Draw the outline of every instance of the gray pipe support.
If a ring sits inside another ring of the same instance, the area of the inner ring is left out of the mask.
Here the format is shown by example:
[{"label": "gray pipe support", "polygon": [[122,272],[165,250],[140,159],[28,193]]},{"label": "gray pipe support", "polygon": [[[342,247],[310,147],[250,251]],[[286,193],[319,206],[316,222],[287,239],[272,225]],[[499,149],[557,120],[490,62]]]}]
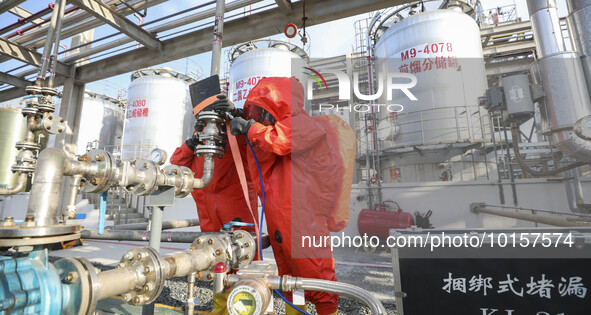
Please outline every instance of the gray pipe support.
[{"label": "gray pipe support", "polygon": [[580,222],[565,218],[558,218],[533,214],[499,210],[490,209],[483,207],[475,206],[471,207],[471,211],[478,214],[487,214],[511,218],[544,224],[555,226],[564,227],[591,227],[591,223]]},{"label": "gray pipe support", "polygon": [[[86,239],[101,239],[106,240],[129,241],[150,241],[150,233],[145,233],[144,231],[132,230],[105,230],[103,234],[98,234],[98,230],[95,229],[81,230],[81,238]],[[204,234],[201,232],[173,232],[167,233],[165,232],[160,236],[161,242],[192,243],[195,239]]]},{"label": "gray pipe support", "polygon": [[[197,226],[200,224],[199,219],[188,219],[184,220],[180,220],[162,221],[162,229],[164,230]],[[148,226],[148,223],[134,223],[130,224],[126,224],[114,225],[105,227],[106,230],[146,230]]]}]

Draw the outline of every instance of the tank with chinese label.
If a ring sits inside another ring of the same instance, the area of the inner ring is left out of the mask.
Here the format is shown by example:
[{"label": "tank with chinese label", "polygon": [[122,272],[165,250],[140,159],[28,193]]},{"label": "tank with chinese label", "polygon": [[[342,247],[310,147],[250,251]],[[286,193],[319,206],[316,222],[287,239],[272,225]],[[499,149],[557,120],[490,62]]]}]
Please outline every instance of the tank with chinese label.
[{"label": "tank with chinese label", "polygon": [[165,150],[169,158],[176,148],[182,144],[192,133],[194,120],[188,86],[195,81],[192,77],[169,69],[143,69],[133,73],[131,77],[132,81],[128,90],[128,100],[122,152],[122,159],[129,159],[148,158],[151,151],[156,148]]},{"label": "tank with chinese label", "polygon": [[[471,180],[487,176],[486,164],[474,165],[485,159],[484,154],[473,149],[491,140],[490,125],[487,111],[479,106],[478,98],[484,95],[487,85],[479,27],[472,17],[456,9],[440,9],[410,14],[405,18],[397,18],[377,39],[374,47],[376,92],[383,91],[376,105],[396,104],[404,109],[395,116],[396,137],[382,138],[380,149],[384,152],[382,162],[382,176],[384,181],[422,181],[457,180]],[[392,120],[392,115],[386,110],[380,110],[380,121]],[[414,85],[407,90],[391,88],[391,84],[407,84]],[[391,168],[396,168],[397,178],[391,178]]]}]

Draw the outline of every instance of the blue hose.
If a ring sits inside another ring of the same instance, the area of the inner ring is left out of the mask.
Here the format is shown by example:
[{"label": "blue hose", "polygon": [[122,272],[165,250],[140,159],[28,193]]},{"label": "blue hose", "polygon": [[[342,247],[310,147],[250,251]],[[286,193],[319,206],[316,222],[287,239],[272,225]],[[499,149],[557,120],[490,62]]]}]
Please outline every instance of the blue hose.
[{"label": "blue hose", "polygon": [[[245,134],[244,136],[253,155],[257,168],[260,180],[262,193],[262,206],[260,219],[259,224],[259,233],[258,237],[259,245],[259,255],[262,261],[263,258],[262,247],[261,229],[263,222],[264,218],[265,200],[265,192],[262,174],[259,163],[251,143]],[[274,292],[289,305],[296,310],[303,314],[307,315],[311,315],[311,314],[299,308],[285,298],[285,297],[279,290],[275,289]]]}]

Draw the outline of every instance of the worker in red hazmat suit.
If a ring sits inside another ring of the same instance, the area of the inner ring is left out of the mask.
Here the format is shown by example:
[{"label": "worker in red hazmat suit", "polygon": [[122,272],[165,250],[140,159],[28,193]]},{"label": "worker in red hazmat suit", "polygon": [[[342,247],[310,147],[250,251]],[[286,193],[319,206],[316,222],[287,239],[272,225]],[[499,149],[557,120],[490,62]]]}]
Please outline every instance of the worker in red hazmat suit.
[{"label": "worker in red hazmat suit", "polygon": [[[201,231],[206,232],[219,232],[223,224],[233,221],[238,221],[254,223],[253,216],[247,206],[230,149],[226,144],[223,157],[215,159],[213,177],[209,185],[202,189],[193,190],[192,195],[197,207]],[[196,177],[202,178],[204,158],[195,156],[194,152],[195,148],[199,143],[196,135],[194,135],[177,148],[169,160],[171,164],[188,167],[194,172]],[[227,293],[225,294],[214,294],[214,305],[213,314],[228,314],[226,307]],[[257,197],[248,173],[247,179],[251,205],[255,219],[257,216]],[[238,139],[241,143],[240,152],[246,159],[246,143],[244,139]],[[204,127],[197,124],[195,128],[198,133]],[[253,233],[253,228],[246,228]],[[237,109],[235,114],[239,114]]]},{"label": "worker in red hazmat suit", "polygon": [[[250,92],[245,103],[243,117],[236,117],[231,122],[231,134],[236,135],[246,135],[252,144],[261,170],[265,193],[264,199],[268,233],[280,275],[287,275],[336,281],[334,265],[330,245],[317,247],[305,243],[302,238],[309,237],[318,240],[330,235],[330,230],[339,230],[345,227],[348,221],[348,200],[346,206],[346,217],[335,215],[336,193],[344,188],[341,184],[343,174],[337,173],[343,170],[341,158],[341,166],[336,165],[334,155],[339,152],[330,152],[330,147],[335,147],[336,139],[327,131],[330,126],[327,119],[309,116],[304,110],[304,90],[302,85],[296,78],[263,78]],[[337,310],[338,295],[313,291],[305,291],[305,299],[315,304],[318,315],[336,314]],[[247,151],[247,167],[258,194],[262,199],[262,190],[256,163],[253,154]],[[294,309],[286,305],[287,314],[298,314]],[[350,195],[350,186],[346,195]],[[306,308],[300,303],[299,308]],[[290,300],[291,295],[286,294]]]}]

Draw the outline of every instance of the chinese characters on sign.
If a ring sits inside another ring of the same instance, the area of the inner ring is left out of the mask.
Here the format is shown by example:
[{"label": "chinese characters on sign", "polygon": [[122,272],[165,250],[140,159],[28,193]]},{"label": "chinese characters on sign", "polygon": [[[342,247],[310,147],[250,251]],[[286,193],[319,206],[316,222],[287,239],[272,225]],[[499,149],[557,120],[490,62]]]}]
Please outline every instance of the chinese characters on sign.
[{"label": "chinese characters on sign", "polygon": [[427,72],[435,70],[456,69],[459,67],[457,58],[453,55],[454,51],[454,47],[452,43],[447,43],[443,42],[439,43],[427,44],[408,49],[400,53],[403,64],[399,66],[398,70],[402,73],[407,73],[414,74]]},{"label": "chinese characters on sign", "polygon": [[252,77],[239,80],[234,83],[234,88],[231,96],[233,101],[237,107],[242,107],[247,98],[250,91],[259,82],[262,77],[257,75],[256,77]]},{"label": "chinese characters on sign", "polygon": [[128,104],[126,116],[127,119],[143,117],[148,117],[149,111],[149,110],[146,106],[146,100],[144,99],[142,100],[135,100],[129,104]]},{"label": "chinese characters on sign", "polygon": [[486,277],[480,274],[469,278],[455,277],[450,272],[447,278],[443,279],[443,283],[442,290],[450,294],[455,293],[467,294],[470,293],[478,293],[486,296],[492,292],[500,294],[512,294],[518,297],[524,297],[524,295],[537,296],[535,297],[550,299],[555,295],[562,297],[573,296],[583,299],[587,297],[587,288],[584,286],[582,277],[575,276],[571,277],[561,277],[557,282],[553,279],[548,279],[544,273],[536,278],[532,277],[526,280],[521,280],[511,274],[507,274],[505,279],[496,281],[491,277]]}]

